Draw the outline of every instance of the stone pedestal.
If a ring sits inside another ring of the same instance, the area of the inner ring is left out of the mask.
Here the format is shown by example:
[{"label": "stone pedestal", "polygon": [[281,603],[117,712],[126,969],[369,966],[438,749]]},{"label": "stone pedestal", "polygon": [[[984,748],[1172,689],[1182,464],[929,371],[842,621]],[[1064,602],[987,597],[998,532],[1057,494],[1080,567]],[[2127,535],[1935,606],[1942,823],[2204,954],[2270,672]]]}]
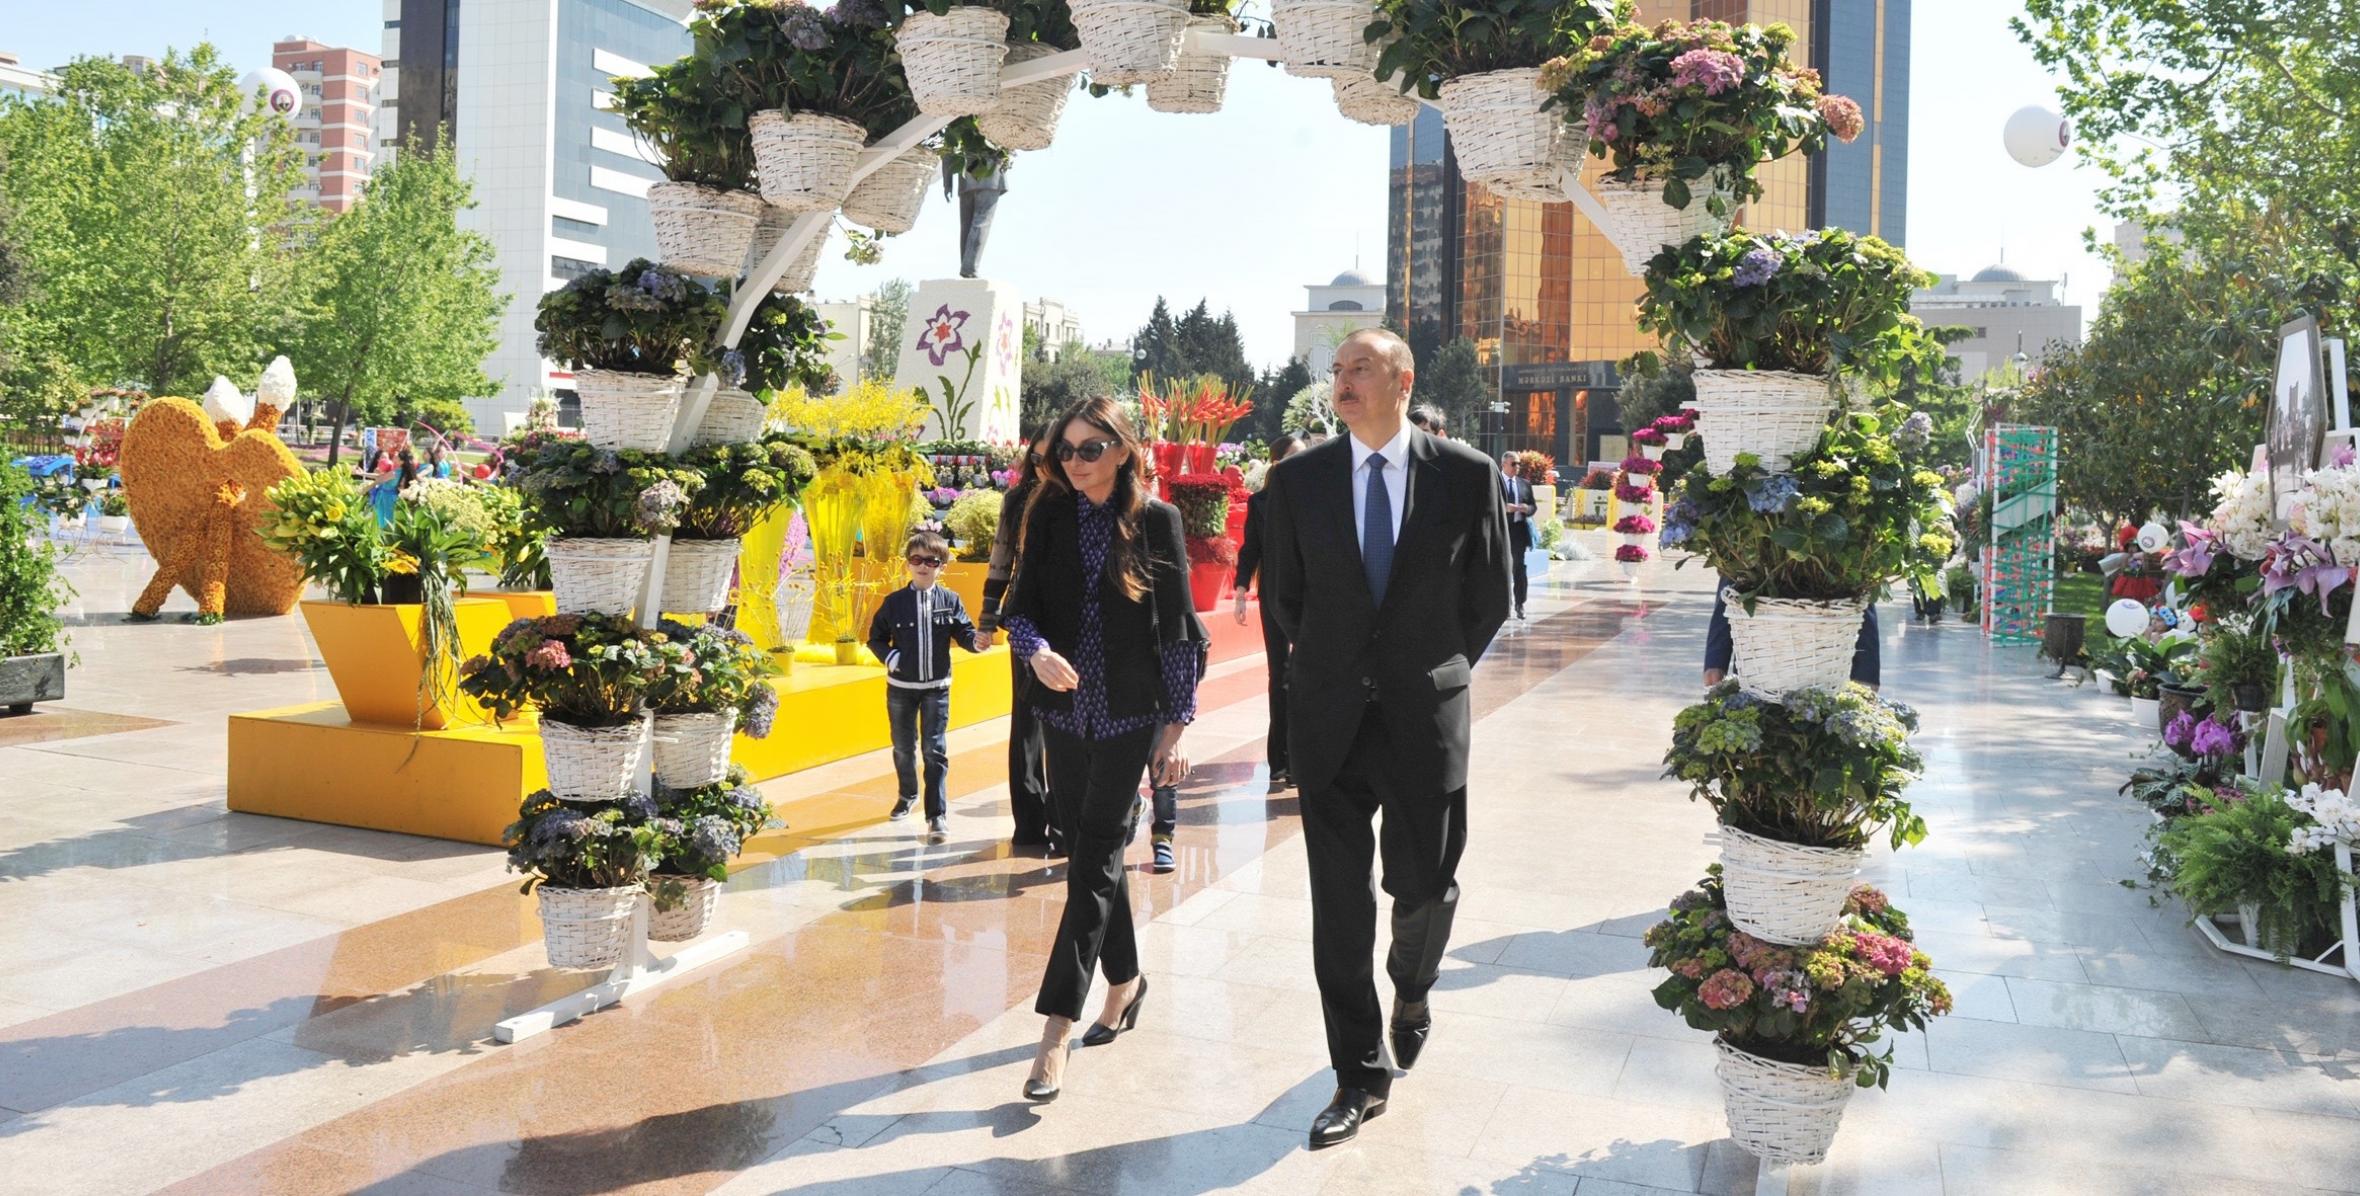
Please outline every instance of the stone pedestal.
[{"label": "stone pedestal", "polygon": [[[1012,287],[989,280],[957,278],[922,282],[911,300],[894,385],[924,391],[934,412],[925,434],[929,438],[952,438],[999,442],[1018,440],[1023,326],[1023,302]],[[970,374],[968,353],[980,345],[983,349]],[[943,379],[954,393],[947,404]]]}]

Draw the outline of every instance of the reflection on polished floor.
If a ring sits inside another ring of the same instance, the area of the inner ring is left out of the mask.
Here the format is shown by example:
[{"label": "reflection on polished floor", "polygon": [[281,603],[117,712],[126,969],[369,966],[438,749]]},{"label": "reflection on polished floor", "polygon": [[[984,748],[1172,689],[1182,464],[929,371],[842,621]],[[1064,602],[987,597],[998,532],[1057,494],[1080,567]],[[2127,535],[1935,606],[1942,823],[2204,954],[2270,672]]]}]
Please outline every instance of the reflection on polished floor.
[{"label": "reflection on polished floor", "polygon": [[[721,922],[751,934],[752,948],[616,1009],[511,1048],[490,1043],[491,1024],[596,978],[545,969],[532,912],[493,850],[223,813],[223,715],[330,695],[299,620],[116,625],[139,562],[91,552],[73,564],[86,613],[69,700],[41,732],[0,728],[0,1186],[11,1192],[629,1192],[1015,1193],[1752,1191],[1755,1166],[1725,1138],[1707,1044],[1653,1005],[1639,932],[1710,861],[1709,814],[1656,777],[1672,714],[1693,693],[1708,597],[1698,573],[1651,567],[1634,589],[1607,565],[1562,563],[1478,673],[1477,759],[1464,897],[1427,1054],[1355,1145],[1312,1155],[1303,1132],[1328,1095],[1294,796],[1264,783],[1260,658],[1216,666],[1191,740],[1199,771],[1183,794],[1179,871],[1131,878],[1153,998],[1136,1033],[1073,1056],[1064,1100],[1034,1108],[1017,1095],[1040,1022],[1029,1010],[1062,900],[1062,865],[1008,849],[1000,722],[955,733],[950,841],[882,820],[894,786],[881,754],[844,761],[765,785],[790,826],[759,839],[723,897]],[[1856,1098],[1830,1163],[1799,1174],[1797,1192],[2209,1192],[2360,1188],[2360,986],[2211,954],[2172,911],[2114,883],[2133,872],[2141,815],[2110,792],[2136,744],[2112,705],[2039,679],[2025,650],[1991,650],[1967,628],[1899,626],[1887,626],[1888,690],[1924,710],[1929,773],[1916,795],[1935,832],[1924,847],[1873,862],[1958,994],[1958,1015],[1900,1043],[1893,1089]]]}]

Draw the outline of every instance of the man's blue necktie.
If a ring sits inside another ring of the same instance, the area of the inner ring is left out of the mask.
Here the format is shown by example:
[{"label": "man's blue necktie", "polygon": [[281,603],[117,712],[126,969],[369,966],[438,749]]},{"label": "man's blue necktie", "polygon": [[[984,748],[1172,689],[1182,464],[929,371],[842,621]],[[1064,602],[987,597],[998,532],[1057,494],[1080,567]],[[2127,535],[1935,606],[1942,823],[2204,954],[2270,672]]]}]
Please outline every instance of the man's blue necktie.
[{"label": "man's blue necktie", "polygon": [[1384,476],[1385,460],[1381,454],[1372,454],[1366,461],[1369,475],[1366,487],[1361,545],[1364,569],[1372,598],[1380,606],[1384,600],[1394,548],[1390,497]]}]

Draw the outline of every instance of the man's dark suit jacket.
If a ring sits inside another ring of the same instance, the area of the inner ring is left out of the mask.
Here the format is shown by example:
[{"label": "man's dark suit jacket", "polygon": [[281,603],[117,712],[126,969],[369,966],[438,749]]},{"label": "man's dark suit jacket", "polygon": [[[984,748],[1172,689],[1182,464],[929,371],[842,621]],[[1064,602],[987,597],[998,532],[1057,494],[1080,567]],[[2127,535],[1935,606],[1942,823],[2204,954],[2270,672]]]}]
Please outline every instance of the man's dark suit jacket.
[{"label": "man's dark suit jacket", "polygon": [[1290,768],[1305,791],[1321,790],[1335,778],[1372,703],[1394,745],[1398,780],[1409,792],[1445,793],[1465,786],[1471,729],[1470,672],[1509,615],[1511,578],[1507,528],[1497,469],[1483,454],[1414,429],[1409,432],[1406,495],[1391,496],[1404,510],[1383,608],[1377,607],[1364,574],[1354,511],[1355,478],[1350,437],[1337,436],[1274,467],[1265,488],[1268,541],[1262,563],[1264,601],[1294,647],[1289,659]]},{"label": "man's dark suit jacket", "polygon": [[[1518,554],[1529,550],[1533,543],[1532,515],[1509,518],[1510,545]],[[1529,482],[1522,478],[1502,479],[1501,492],[1503,496],[1503,503],[1512,501],[1520,505],[1535,506],[1535,495]],[[1512,498],[1508,494],[1507,487],[1513,485],[1514,491]]]}]

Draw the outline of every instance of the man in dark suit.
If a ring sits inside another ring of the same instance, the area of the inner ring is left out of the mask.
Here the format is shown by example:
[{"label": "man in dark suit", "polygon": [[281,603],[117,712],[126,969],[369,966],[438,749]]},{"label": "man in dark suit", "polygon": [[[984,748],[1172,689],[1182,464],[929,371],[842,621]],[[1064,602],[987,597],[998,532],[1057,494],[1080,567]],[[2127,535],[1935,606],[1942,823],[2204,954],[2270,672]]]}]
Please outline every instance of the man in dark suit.
[{"label": "man in dark suit", "polygon": [[[1312,889],[1315,965],[1337,1091],[1310,1130],[1313,1149],[1350,1140],[1364,1120],[1382,1111],[1393,1076],[1383,1057],[1384,1022],[1371,972],[1377,906],[1369,882],[1373,857],[1382,852],[1384,891],[1393,898],[1389,975],[1397,994],[1390,1023],[1394,1058],[1405,1070],[1414,1063],[1432,1024],[1425,999],[1437,976],[1458,896],[1454,874],[1465,843],[1471,671],[1509,614],[1508,532],[1498,474],[1483,455],[1405,424],[1415,367],[1408,346],[1391,332],[1367,329],[1338,347],[1332,403],[1350,432],[1274,466],[1265,489],[1269,540],[1263,560],[1264,598],[1289,642],[1289,761],[1300,793]],[[1372,816],[1382,810],[1382,834],[1372,833]]]},{"label": "man in dark suit", "polygon": [[1533,545],[1533,531],[1530,518],[1537,508],[1531,482],[1523,477],[1513,454],[1502,453],[1500,462],[1503,502],[1506,511],[1512,553],[1514,617],[1524,620],[1528,586],[1526,555]]}]

